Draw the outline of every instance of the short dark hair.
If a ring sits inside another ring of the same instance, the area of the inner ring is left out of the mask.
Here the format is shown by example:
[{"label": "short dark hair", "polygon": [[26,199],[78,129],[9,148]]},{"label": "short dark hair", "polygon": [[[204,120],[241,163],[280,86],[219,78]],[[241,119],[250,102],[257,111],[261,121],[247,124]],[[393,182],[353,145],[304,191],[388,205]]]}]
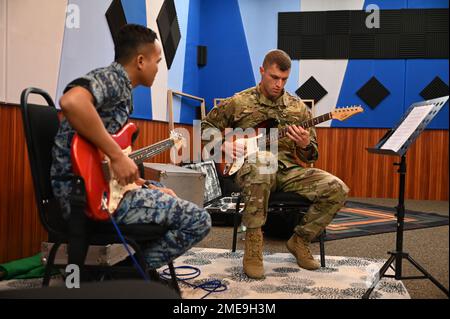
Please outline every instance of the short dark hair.
[{"label": "short dark hair", "polygon": [[122,27],[117,34],[114,40],[115,48],[115,61],[124,63],[128,62],[131,58],[137,54],[139,49],[142,45],[149,44],[153,44],[157,38],[157,34],[152,30],[148,28],[141,25],[133,24],[127,24]]},{"label": "short dark hair", "polygon": [[286,71],[290,69],[291,67],[291,60],[288,54],[281,50],[277,49],[275,50],[269,51],[266,55],[263,62],[263,67],[266,68],[272,65],[272,64],[276,64],[279,68],[282,71]]}]

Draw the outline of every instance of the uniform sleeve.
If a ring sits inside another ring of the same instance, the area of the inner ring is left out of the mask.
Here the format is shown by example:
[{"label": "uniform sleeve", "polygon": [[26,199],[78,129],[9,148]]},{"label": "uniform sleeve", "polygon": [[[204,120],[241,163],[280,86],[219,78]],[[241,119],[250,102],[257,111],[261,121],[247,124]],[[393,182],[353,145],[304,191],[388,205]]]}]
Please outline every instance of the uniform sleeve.
[{"label": "uniform sleeve", "polygon": [[73,88],[79,86],[84,88],[88,90],[92,95],[94,99],[94,107],[98,108],[105,103],[106,97],[106,89],[107,85],[97,77],[89,75],[87,75],[76,79],[69,83],[64,90],[64,94]]},{"label": "uniform sleeve", "polygon": [[[218,130],[222,132],[227,128],[233,127],[234,116],[234,112],[235,106],[232,98],[230,98],[221,102],[218,106],[214,107],[201,122],[201,126],[202,136],[209,130],[213,129]],[[210,140],[208,139],[203,139],[202,137],[202,141],[207,142]]]},{"label": "uniform sleeve", "polygon": [[[310,144],[305,148],[307,149],[303,149],[297,145],[296,146],[296,154],[300,160],[306,163],[311,163],[315,162],[318,158],[318,147],[316,131],[314,127],[310,127],[308,130],[310,134]],[[304,121],[312,119],[312,115],[310,111],[306,105],[302,102],[300,102],[305,110],[305,114]]]}]

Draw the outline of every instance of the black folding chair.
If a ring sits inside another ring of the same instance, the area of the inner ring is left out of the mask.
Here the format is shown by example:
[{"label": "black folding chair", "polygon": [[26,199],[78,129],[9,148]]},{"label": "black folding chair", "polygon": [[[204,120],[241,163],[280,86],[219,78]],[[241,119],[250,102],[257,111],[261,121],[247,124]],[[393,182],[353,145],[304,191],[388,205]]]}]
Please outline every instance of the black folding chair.
[{"label": "black folding chair", "polygon": [[[68,264],[75,264],[80,267],[81,281],[85,281],[91,271],[109,272],[130,270],[130,266],[126,267],[114,265],[106,267],[102,266],[88,266],[84,264],[89,245],[98,245],[121,244],[122,242],[111,222],[97,222],[88,218],[84,212],[85,202],[84,180],[78,176],[62,177],[71,181],[73,188],[71,196],[71,215],[68,221],[63,219],[59,203],[53,195],[50,178],[50,169],[52,161],[52,148],[59,125],[59,121],[56,108],[50,96],[45,91],[35,88],[28,88],[23,91],[21,97],[21,108],[31,170],[40,220],[49,235],[49,241],[54,243],[47,259],[45,275],[43,281],[43,286],[49,285],[51,271],[54,267],[54,262],[57,251],[61,244],[68,244]],[[148,268],[142,252],[146,245],[159,239],[165,234],[166,229],[160,225],[152,224],[133,224],[131,225],[118,225],[123,235],[126,243],[135,251],[135,256],[140,266],[149,277],[154,280],[160,280],[157,270]],[[38,94],[46,100],[47,105],[28,104],[28,98],[30,94]],[[178,293],[180,292],[176,278],[173,263],[168,263],[172,280],[172,286]]]}]

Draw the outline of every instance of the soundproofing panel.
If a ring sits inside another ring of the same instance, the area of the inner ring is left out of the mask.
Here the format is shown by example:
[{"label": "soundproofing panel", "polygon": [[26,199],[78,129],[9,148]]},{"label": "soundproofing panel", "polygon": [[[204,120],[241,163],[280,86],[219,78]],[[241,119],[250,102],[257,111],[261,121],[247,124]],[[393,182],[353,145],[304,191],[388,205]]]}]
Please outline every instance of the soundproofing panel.
[{"label": "soundproofing panel", "polygon": [[197,46],[197,65],[200,66],[205,66],[207,63],[207,47],[205,46]]},{"label": "soundproofing panel", "polygon": [[[284,50],[294,59],[401,59],[424,58],[448,58],[449,43],[448,38],[448,9],[404,9],[400,10],[380,10],[379,14],[380,20],[379,28],[367,28],[366,21],[371,12],[361,11],[281,12],[278,16],[278,48]],[[373,20],[369,16],[369,21]]]},{"label": "soundproofing panel", "polygon": [[307,81],[296,90],[296,94],[302,99],[309,99],[314,100],[315,104],[316,103],[322,99],[328,92],[323,87],[312,75]]},{"label": "soundproofing panel", "polygon": [[127,24],[127,22],[124,10],[122,5],[121,0],[113,0],[111,4],[106,13],[106,17],[108,24],[114,43],[115,43],[116,37],[121,27]]},{"label": "soundproofing panel", "polygon": [[157,19],[157,23],[166,60],[167,68],[170,69],[178,47],[181,37],[181,35],[178,20],[174,2],[173,0],[165,0],[158,15]]},{"label": "soundproofing panel", "polygon": [[440,77],[436,76],[420,93],[421,96],[426,100],[434,99],[440,97],[449,95],[449,87]]},{"label": "soundproofing panel", "polygon": [[369,106],[374,109],[391,93],[387,89],[376,77],[373,77],[357,91],[357,95]]}]

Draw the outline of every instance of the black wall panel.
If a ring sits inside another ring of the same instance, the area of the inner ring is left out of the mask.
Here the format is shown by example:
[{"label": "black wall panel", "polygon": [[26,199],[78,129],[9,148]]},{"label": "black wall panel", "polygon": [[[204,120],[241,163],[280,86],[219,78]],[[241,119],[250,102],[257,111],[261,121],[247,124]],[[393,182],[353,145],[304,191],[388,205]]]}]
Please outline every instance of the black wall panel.
[{"label": "black wall panel", "polygon": [[380,10],[380,28],[367,28],[366,23],[367,17],[372,13],[363,11],[331,11],[309,12],[281,12],[278,16],[278,48],[284,50],[294,59],[403,59],[426,58],[448,58],[448,9],[404,9],[400,10]]}]

